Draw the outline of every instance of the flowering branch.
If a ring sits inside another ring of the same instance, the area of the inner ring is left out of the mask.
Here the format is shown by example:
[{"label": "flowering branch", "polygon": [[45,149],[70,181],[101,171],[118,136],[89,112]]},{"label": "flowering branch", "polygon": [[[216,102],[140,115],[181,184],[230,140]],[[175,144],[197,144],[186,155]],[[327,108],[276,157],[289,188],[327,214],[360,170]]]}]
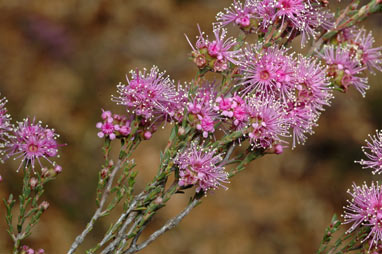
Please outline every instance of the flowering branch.
[{"label": "flowering branch", "polygon": [[[96,124],[98,137],[104,139],[104,164],[99,174],[96,196],[96,210],[83,230],[75,239],[67,253],[74,254],[99,219],[110,214],[122,202],[122,212],[95,246],[87,251],[88,254],[120,254],[135,253],[146,247],[161,235],[175,226],[201,202],[211,189],[228,189],[229,179],[245,169],[251,162],[265,155],[281,154],[289,145],[292,149],[306,141],[308,135],[312,134],[323,111],[329,106],[336,90],[344,92],[353,87],[364,96],[368,88],[367,72],[382,71],[382,48],[373,47],[374,40],[371,34],[353,26],[369,15],[382,11],[381,2],[374,0],[357,10],[359,1],[353,1],[337,18],[326,8],[327,0],[246,0],[242,3],[235,0],[231,7],[218,14],[211,40],[198,25],[199,35],[194,44],[186,37],[192,49],[190,57],[198,69],[194,79],[183,85],[177,84],[155,66],[150,69],[134,70],[126,77],[126,84],[117,84],[117,95],[112,95],[112,100],[125,109],[124,115],[102,110],[100,122]],[[14,127],[10,122],[10,118],[3,109],[6,102],[4,98],[0,102],[0,140],[4,142],[0,147],[6,159],[11,157],[22,158],[20,166],[24,176],[17,226],[13,226],[13,209],[16,202],[11,194],[6,202],[8,230],[14,242],[14,254],[25,254],[35,251],[26,246],[21,247],[21,241],[27,237],[47,206],[37,203],[43,192],[43,185],[60,172],[61,168],[50,159],[58,153],[57,134],[52,130],[28,118]],[[332,245],[332,235],[339,229],[340,223],[335,216],[322,241],[318,254],[342,253],[365,247],[364,241],[369,240],[368,246],[378,246],[382,233],[377,226],[382,223],[380,197],[381,187],[374,185],[361,187],[353,186],[352,199],[344,214],[345,223],[354,223],[347,235],[342,236]],[[136,149],[143,141],[150,140],[157,129],[171,123],[172,128],[167,145],[161,153],[158,171],[145,188],[134,193],[137,174],[134,160],[130,159]],[[183,194],[185,189],[194,188],[194,195],[186,208],[139,244],[142,233],[160,209],[176,194]],[[377,134],[366,148],[369,161],[359,162],[365,167],[371,167],[377,172],[381,171],[380,154],[374,155],[378,151],[373,144],[378,143],[381,135]],[[302,47],[310,39],[320,38],[311,50],[311,56],[295,55],[286,46],[300,35]],[[227,37],[228,32],[225,27],[232,24],[241,30],[239,38]],[[118,159],[111,158],[111,148],[114,141],[120,142]],[[253,34],[258,41],[252,45],[245,40]],[[52,165],[49,170],[41,164],[42,158]],[[208,79],[210,72],[216,73],[214,82]],[[34,165],[41,166],[41,170],[36,170]],[[359,226],[357,233],[350,234]],[[229,169],[225,169],[229,165],[236,165]]]}]

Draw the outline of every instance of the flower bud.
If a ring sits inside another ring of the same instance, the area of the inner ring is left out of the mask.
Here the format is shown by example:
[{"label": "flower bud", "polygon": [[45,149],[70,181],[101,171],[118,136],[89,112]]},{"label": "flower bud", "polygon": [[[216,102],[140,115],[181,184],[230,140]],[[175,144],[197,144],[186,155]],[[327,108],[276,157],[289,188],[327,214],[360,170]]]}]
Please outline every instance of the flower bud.
[{"label": "flower bud", "polygon": [[275,154],[279,154],[283,153],[283,146],[280,144],[276,144],[274,148],[275,152]]},{"label": "flower bud", "polygon": [[144,134],[144,138],[145,140],[149,140],[152,136],[152,133],[150,131],[146,131]]},{"label": "flower bud", "polygon": [[54,169],[54,170],[56,173],[57,174],[61,173],[62,171],[62,167],[60,165],[56,165]]},{"label": "flower bud", "polygon": [[48,209],[49,205],[50,204],[46,201],[43,201],[40,205],[40,209],[44,211]]},{"label": "flower bud", "polygon": [[38,183],[38,179],[37,179],[34,177],[32,177],[29,182],[30,186],[32,190],[36,188],[34,187],[36,187]]},{"label": "flower bud", "polygon": [[106,178],[108,175],[108,169],[104,168],[103,170],[102,168],[101,174],[101,178]]},{"label": "flower bud", "polygon": [[162,197],[158,196],[154,201],[155,204],[161,204],[163,201]]},{"label": "flower bud", "polygon": [[185,129],[183,127],[179,127],[178,131],[178,135],[181,136],[183,136],[185,133]]}]

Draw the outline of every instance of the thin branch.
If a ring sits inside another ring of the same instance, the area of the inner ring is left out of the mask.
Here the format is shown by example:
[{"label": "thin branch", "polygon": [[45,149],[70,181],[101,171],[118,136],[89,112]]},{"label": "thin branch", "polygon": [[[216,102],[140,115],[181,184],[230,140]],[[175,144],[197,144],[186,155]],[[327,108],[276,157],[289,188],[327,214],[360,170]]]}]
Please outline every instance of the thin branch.
[{"label": "thin branch", "polygon": [[116,165],[110,175],[108,180],[106,189],[103,193],[98,209],[95,212],[91,219],[82,233],[76,237],[76,238],[67,254],[73,254],[81,243],[82,243],[87,235],[92,229],[96,221],[100,218],[102,214],[102,210],[110,193],[111,189],[115,176],[120,169],[122,164],[121,160],[118,160],[117,164]]},{"label": "thin branch", "polygon": [[152,234],[150,236],[147,240],[140,244],[136,246],[130,246],[132,247],[128,249],[122,254],[130,254],[135,253],[143,249],[149,245],[149,244],[155,240],[161,235],[167,231],[173,228],[178,225],[183,218],[190,213],[193,208],[200,203],[200,199],[194,199],[182,212],[175,217],[169,220],[163,227],[156,231]]},{"label": "thin branch", "polygon": [[[142,192],[133,199],[129,207],[125,212],[121,214],[117,221],[110,230],[104,237],[101,241],[97,246],[97,249],[101,247],[105,244],[112,238],[115,231],[123,222],[127,223],[127,225],[131,223],[134,218],[134,216],[137,214],[131,213],[134,209],[137,203],[143,198],[144,198],[144,192]],[[90,251],[89,254],[93,253],[95,251]]]}]

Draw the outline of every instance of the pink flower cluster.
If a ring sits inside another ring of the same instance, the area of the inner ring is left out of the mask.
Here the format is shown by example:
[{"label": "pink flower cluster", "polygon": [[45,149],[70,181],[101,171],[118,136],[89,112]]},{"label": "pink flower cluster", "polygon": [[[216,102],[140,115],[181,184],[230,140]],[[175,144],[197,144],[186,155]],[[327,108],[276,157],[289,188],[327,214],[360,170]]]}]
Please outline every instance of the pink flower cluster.
[{"label": "pink flower cluster", "polygon": [[131,122],[127,117],[120,115],[116,114],[112,114],[111,111],[106,111],[102,110],[102,112],[101,116],[103,120],[103,122],[97,122],[96,127],[100,130],[97,135],[101,138],[106,137],[110,139],[110,140],[114,140],[117,136],[120,136],[125,137],[129,135],[131,131]]},{"label": "pink flower cluster", "polygon": [[43,249],[39,249],[35,251],[35,250],[26,245],[22,246],[20,254],[45,254],[45,250]]},{"label": "pink flower cluster", "polygon": [[222,158],[220,154],[216,154],[216,150],[209,150],[206,148],[199,146],[194,143],[192,143],[186,150],[178,154],[174,161],[174,163],[178,166],[179,170],[179,186],[197,185],[196,192],[200,192],[202,190],[206,192],[211,189],[215,189],[220,186],[224,187],[223,183],[228,183],[228,175],[220,164],[222,162]]},{"label": "pink flower cluster", "polygon": [[302,33],[302,44],[311,37],[315,37],[321,29],[328,29],[333,26],[333,15],[324,10],[316,1],[302,0],[245,0],[244,4],[235,0],[232,5],[223,12],[218,13],[217,17],[218,25],[223,26],[230,24],[238,25],[241,29],[247,32],[251,32],[266,33],[272,25],[289,32],[288,33],[289,39],[290,39]]},{"label": "pink flower cluster", "polygon": [[206,138],[211,134],[215,132],[215,127],[214,129],[215,122],[218,116],[214,110],[213,103],[216,97],[216,93],[214,90],[214,85],[208,83],[203,85],[204,87],[199,88],[194,98],[187,104],[188,119],[193,127],[194,125],[196,129],[202,132],[203,137]]},{"label": "pink flower cluster", "polygon": [[214,110],[220,114],[221,116],[231,120],[231,125],[232,129],[236,130],[240,130],[244,128],[247,124],[249,115],[247,105],[243,99],[239,96],[237,95],[232,96],[234,97],[227,97],[225,98],[221,96],[216,99],[216,105],[214,106]]},{"label": "pink flower cluster", "polygon": [[137,70],[131,72],[131,80],[127,77],[127,86],[121,83],[117,86],[118,90],[119,96],[113,96],[112,98],[117,104],[126,106],[126,111],[132,115],[140,117],[145,120],[153,122],[164,119],[166,120],[175,116],[182,107],[183,95],[177,91],[173,81],[169,77],[165,77],[165,72],[159,72],[159,68],[154,65],[148,73],[145,69],[141,72]]},{"label": "pink flower cluster", "polygon": [[382,187],[377,183],[372,183],[371,186],[364,184],[361,187],[353,184],[353,191],[348,190],[348,193],[351,195],[352,199],[347,201],[348,205],[344,209],[344,216],[343,214],[345,224],[353,224],[347,232],[348,234],[354,230],[359,227],[369,227],[370,231],[368,235],[361,241],[364,242],[369,239],[370,243],[369,251],[373,247],[377,248],[382,243]]},{"label": "pink flower cluster", "polygon": [[25,118],[24,121],[18,123],[12,132],[9,142],[6,145],[7,149],[6,158],[13,157],[18,158],[22,158],[19,169],[23,166],[27,167],[31,166],[34,170],[36,160],[42,169],[43,167],[41,159],[48,161],[51,165],[56,166],[55,162],[50,159],[53,157],[57,157],[59,145],[56,140],[59,135],[55,133],[54,129],[42,126],[41,122],[36,123],[34,119]]},{"label": "pink flower cluster", "polygon": [[186,37],[192,49],[192,54],[193,60],[199,69],[205,69],[210,70],[216,72],[222,72],[228,70],[230,64],[237,65],[240,54],[240,50],[235,50],[234,47],[237,44],[235,39],[231,38],[225,39],[227,32],[225,29],[219,28],[214,29],[214,40],[210,41],[200,29],[199,25],[198,27],[200,34],[197,38],[197,41],[195,47],[193,45],[187,37]]},{"label": "pink flower cluster", "polygon": [[366,33],[364,29],[344,30],[337,38],[339,45],[334,47],[333,45],[324,47],[323,51],[317,53],[326,63],[329,67],[327,73],[330,78],[332,83],[346,91],[351,86],[355,87],[364,97],[369,86],[367,77],[365,77],[365,70],[368,69],[371,71],[382,71],[382,52],[381,54],[382,47],[373,48],[374,39],[371,33]]},{"label": "pink flower cluster", "polygon": [[[252,108],[251,125],[259,121],[254,117],[261,108],[263,116],[275,115],[271,118],[277,119],[278,127],[268,131],[274,137],[285,137],[290,136],[286,130],[290,130],[293,138],[292,147],[302,143],[306,140],[306,134],[312,134],[321,113],[324,109],[324,107],[330,105],[330,101],[332,97],[332,91],[329,86],[330,84],[326,74],[325,68],[313,59],[300,56],[296,58],[288,54],[286,49],[274,47],[263,49],[262,45],[258,44],[246,48],[239,70],[243,77],[239,83],[240,88],[239,92],[250,99],[252,105],[248,109]],[[281,142],[281,138],[260,141],[255,134],[260,132],[253,131],[251,135],[251,140],[258,140],[255,145],[262,143],[261,147],[265,148],[264,144],[270,144],[270,140]],[[261,128],[265,131],[265,125]],[[266,109],[268,105],[271,109]]]},{"label": "pink flower cluster", "polygon": [[375,174],[381,174],[382,172],[382,132],[381,130],[377,130],[375,135],[369,135],[369,140],[365,140],[366,142],[366,146],[363,146],[362,149],[364,153],[368,159],[366,160],[362,159],[359,161],[354,162],[358,163],[364,167],[362,168],[369,168],[373,170],[372,173]]}]

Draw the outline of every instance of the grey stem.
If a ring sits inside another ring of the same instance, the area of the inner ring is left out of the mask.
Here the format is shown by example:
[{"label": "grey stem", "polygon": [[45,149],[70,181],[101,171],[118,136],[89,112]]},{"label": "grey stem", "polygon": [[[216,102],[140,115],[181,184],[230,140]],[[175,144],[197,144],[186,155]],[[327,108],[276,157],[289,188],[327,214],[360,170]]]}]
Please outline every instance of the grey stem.
[{"label": "grey stem", "polygon": [[130,248],[123,252],[123,254],[130,254],[135,253],[143,249],[149,245],[149,244],[155,240],[161,235],[167,231],[173,228],[180,223],[180,222],[185,216],[189,214],[192,209],[197,205],[199,204],[200,200],[198,199],[194,199],[182,212],[175,217],[171,219],[164,225],[158,230],[151,234],[149,238],[140,244],[135,246],[135,245],[131,246]]},{"label": "grey stem", "polygon": [[110,175],[109,178],[106,189],[104,190],[98,209],[97,209],[89,222],[86,227],[81,234],[77,236],[71,247],[67,253],[68,254],[73,254],[81,243],[82,243],[87,235],[92,229],[95,223],[102,215],[102,210],[108,197],[110,193],[114,178],[118,171],[120,170],[121,166],[121,160],[118,160],[117,164],[116,165]]}]

